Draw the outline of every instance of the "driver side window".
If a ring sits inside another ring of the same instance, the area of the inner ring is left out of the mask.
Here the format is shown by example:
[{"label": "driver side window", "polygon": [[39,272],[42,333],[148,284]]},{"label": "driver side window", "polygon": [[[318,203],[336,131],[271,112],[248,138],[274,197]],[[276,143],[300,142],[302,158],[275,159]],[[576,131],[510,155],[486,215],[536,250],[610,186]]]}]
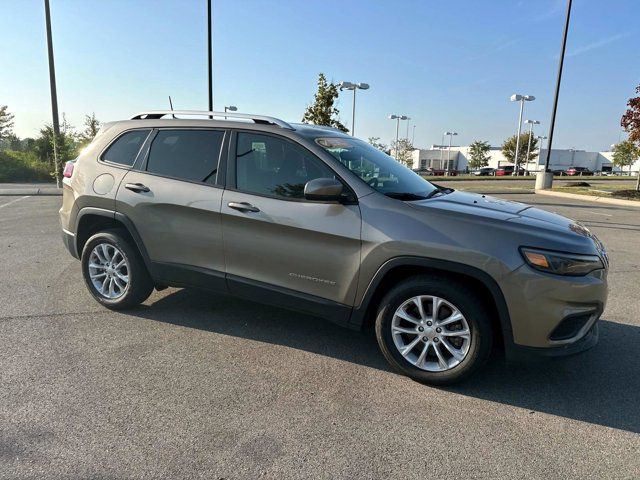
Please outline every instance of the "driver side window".
[{"label": "driver side window", "polygon": [[300,199],[304,198],[304,186],[308,181],[318,178],[335,178],[334,173],[320,160],[301,147],[283,139],[268,135],[264,135],[245,132],[239,132],[237,136],[236,155],[236,171],[237,189],[246,192],[261,195]]}]

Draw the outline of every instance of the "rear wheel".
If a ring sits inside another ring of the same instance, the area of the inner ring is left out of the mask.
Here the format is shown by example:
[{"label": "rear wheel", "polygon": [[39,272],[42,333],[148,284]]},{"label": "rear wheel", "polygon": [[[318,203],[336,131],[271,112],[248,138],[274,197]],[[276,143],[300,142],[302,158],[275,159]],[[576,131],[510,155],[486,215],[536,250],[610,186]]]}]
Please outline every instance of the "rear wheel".
[{"label": "rear wheel", "polygon": [[482,365],[489,356],[492,339],[490,321],[483,301],[474,291],[462,283],[453,281],[446,277],[419,276],[411,278],[397,285],[383,298],[376,320],[376,337],[385,357],[395,369],[421,382],[441,385],[455,383],[465,378]]},{"label": "rear wheel", "polygon": [[139,304],[146,300],[153,290],[154,284],[147,270],[137,249],[128,242],[122,231],[118,230],[108,230],[96,234],[89,238],[83,249],[81,260],[84,279],[89,291],[98,302],[111,309],[126,309]]}]

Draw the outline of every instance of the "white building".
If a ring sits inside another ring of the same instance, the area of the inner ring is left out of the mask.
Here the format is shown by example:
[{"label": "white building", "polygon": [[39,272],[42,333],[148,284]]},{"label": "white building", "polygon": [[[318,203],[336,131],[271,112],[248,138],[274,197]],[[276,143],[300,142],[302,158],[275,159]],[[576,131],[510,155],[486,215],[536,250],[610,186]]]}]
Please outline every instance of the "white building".
[{"label": "white building", "polygon": [[[417,149],[413,151],[413,164],[411,168],[418,169],[426,169],[430,167],[437,170],[446,170],[448,158],[449,160],[449,170],[466,171],[468,167],[469,155],[469,146],[452,146],[450,152],[448,146],[433,145],[428,149]],[[550,159],[550,170],[565,170],[573,166],[585,167],[594,172],[599,171],[619,171],[620,169],[613,166],[612,159],[613,151],[592,152],[572,149],[552,149]],[[492,147],[488,153],[490,157],[488,166],[494,168],[514,164],[506,160],[499,147]],[[525,168],[531,171],[537,171],[544,168],[547,150],[541,149],[540,154],[535,161],[530,162]],[[640,168],[640,159],[631,167],[635,172]]]}]

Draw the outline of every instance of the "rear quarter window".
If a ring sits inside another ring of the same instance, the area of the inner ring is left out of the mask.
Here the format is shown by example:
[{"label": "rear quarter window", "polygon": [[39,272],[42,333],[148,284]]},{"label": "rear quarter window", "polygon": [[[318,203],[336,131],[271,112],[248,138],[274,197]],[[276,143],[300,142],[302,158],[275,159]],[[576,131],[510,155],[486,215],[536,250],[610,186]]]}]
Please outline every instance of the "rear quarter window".
[{"label": "rear quarter window", "polygon": [[149,129],[131,131],[124,133],[113,142],[102,155],[101,160],[125,166],[132,166],[143,144],[151,130]]}]

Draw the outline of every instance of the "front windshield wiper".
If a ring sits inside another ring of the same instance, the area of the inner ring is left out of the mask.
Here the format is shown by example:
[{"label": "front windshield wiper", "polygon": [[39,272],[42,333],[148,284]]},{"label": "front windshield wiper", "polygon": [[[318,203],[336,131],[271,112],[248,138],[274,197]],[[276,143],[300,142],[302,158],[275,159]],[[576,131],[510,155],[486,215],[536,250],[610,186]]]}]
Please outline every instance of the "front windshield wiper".
[{"label": "front windshield wiper", "polygon": [[392,198],[396,199],[409,201],[418,200],[423,200],[429,198],[429,196],[421,195],[416,194],[407,192],[386,192],[385,195]]},{"label": "front windshield wiper", "polygon": [[438,194],[446,194],[450,193],[454,191],[454,189],[449,188],[438,185],[434,183],[431,184],[435,187],[435,190],[431,191],[426,197],[428,199]]}]

